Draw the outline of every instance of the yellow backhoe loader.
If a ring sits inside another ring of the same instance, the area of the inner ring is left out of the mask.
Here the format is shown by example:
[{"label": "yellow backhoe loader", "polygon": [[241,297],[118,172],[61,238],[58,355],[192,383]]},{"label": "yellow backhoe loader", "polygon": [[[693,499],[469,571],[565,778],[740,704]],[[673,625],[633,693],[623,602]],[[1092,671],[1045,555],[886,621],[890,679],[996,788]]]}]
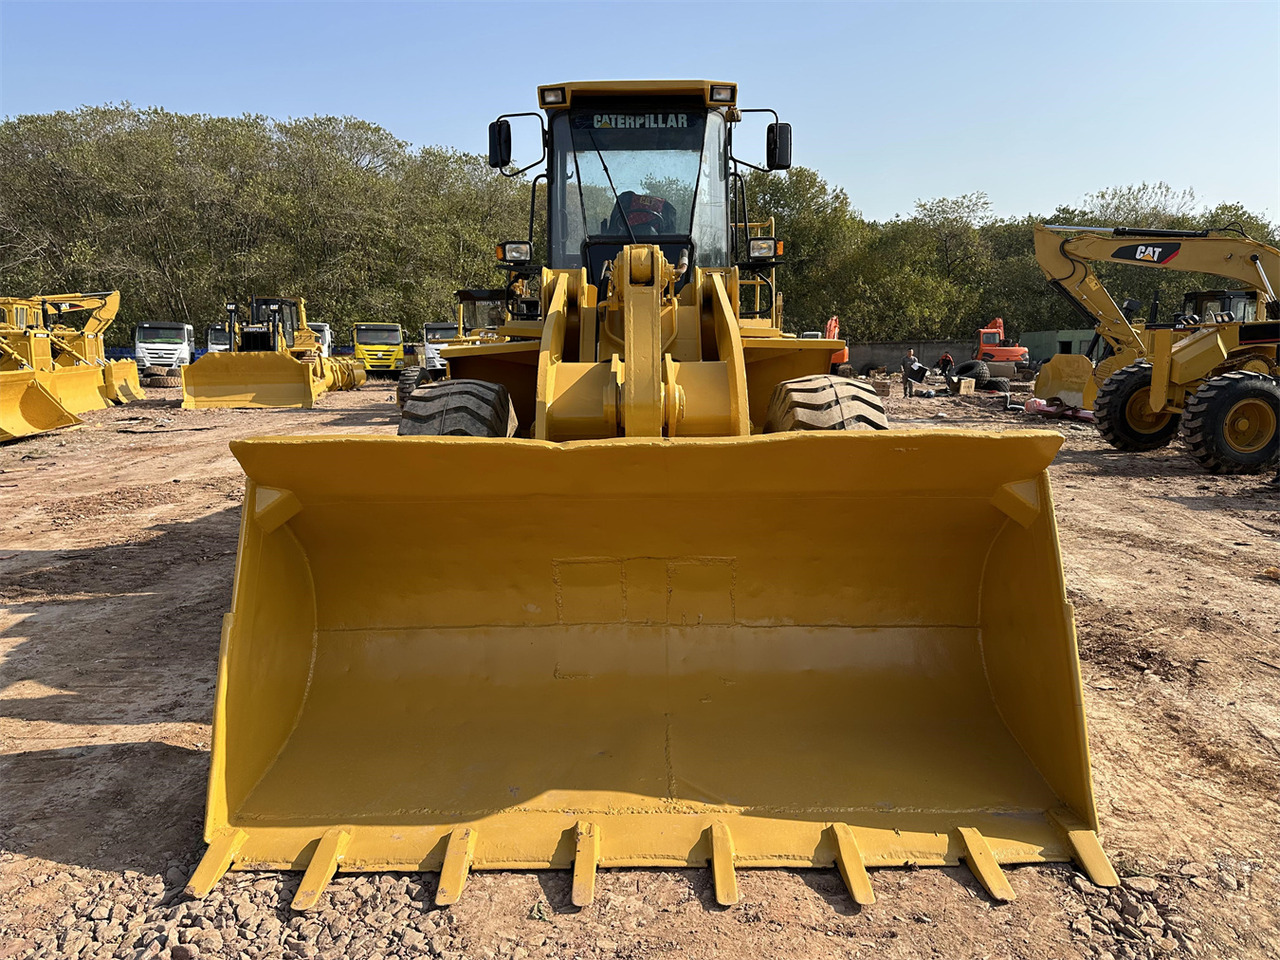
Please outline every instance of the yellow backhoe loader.
[{"label": "yellow backhoe loader", "polygon": [[[736,902],[739,867],[838,868],[859,904],[876,899],[867,868],[968,864],[995,899],[1014,898],[1004,865],[1076,859],[1099,884],[1118,882],[1098,842],[1072,610],[1065,596],[1047,469],[1062,440],[1056,432],[973,433],[890,429],[871,384],[828,373],[838,342],[783,334],[771,277],[783,246],[774,236],[751,236],[732,131],[741,117],[735,84],[699,81],[561,83],[540,88],[549,193],[547,265],[534,264],[532,237],[498,247],[508,275],[539,280],[539,296],[496,331],[508,340],[447,347],[451,378],[420,386],[404,409],[400,435],[247,439],[231,446],[248,475],[233,604],[223,623],[206,825],[207,851],[188,886],[199,897],[229,869],[305,869],[293,907],[313,908],[335,871],[438,870],[437,904],[456,902],[472,869],[571,869],[573,903],[591,903],[599,868],[711,866],[719,903]],[[417,509],[450,559],[389,578],[377,529],[396,529]],[[954,561],[921,580],[917,540],[943,535]],[[509,119],[490,125],[490,164],[513,176]],[[766,168],[790,166],[790,126],[769,123]]]},{"label": "yellow backhoe loader", "polygon": [[[1085,355],[1060,355],[1042,367],[1035,385],[1035,396],[1093,410],[1101,435],[1119,450],[1140,451],[1164,447],[1180,433],[1192,456],[1210,472],[1258,472],[1273,464],[1280,453],[1277,407],[1280,403],[1280,364],[1276,361],[1280,333],[1280,305],[1273,288],[1280,280],[1280,251],[1265,244],[1225,232],[1038,226],[1034,229],[1037,259],[1050,284],[1095,324],[1098,337],[1108,345],[1111,354],[1094,365]],[[1170,323],[1140,323],[1116,305],[1090,266],[1091,260],[1218,275],[1244,284],[1248,289],[1192,292],[1184,299],[1183,312]]]},{"label": "yellow backhoe loader", "polygon": [[304,298],[256,297],[251,300],[247,315],[242,319],[238,303],[227,303],[227,349],[207,352],[197,362],[182,367],[183,409],[218,408],[313,407],[319,395],[327,390],[353,390],[365,381],[363,367],[349,359],[324,356],[318,336],[307,325]]}]

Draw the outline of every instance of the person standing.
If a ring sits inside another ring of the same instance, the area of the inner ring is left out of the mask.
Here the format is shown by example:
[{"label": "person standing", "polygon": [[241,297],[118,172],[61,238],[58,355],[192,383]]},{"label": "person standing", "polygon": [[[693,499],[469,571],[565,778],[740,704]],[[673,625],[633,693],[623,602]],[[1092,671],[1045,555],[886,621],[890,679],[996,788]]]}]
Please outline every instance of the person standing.
[{"label": "person standing", "polygon": [[903,397],[912,397],[914,382],[911,377],[911,373],[918,362],[915,357],[913,348],[909,348],[907,354],[901,361],[903,377]]}]

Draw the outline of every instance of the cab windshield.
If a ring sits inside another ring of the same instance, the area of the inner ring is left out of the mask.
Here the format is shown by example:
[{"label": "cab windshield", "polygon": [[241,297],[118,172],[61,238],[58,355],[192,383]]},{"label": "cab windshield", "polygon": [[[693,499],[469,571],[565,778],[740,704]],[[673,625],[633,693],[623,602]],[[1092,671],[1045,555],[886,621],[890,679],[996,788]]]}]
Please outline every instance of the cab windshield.
[{"label": "cab windshield", "polygon": [[136,333],[136,341],[144,343],[184,343],[184,329],[175,327],[138,327]]},{"label": "cab windshield", "polygon": [[581,104],[554,116],[551,121],[550,262],[553,268],[589,267],[593,280],[598,277],[599,258],[589,251],[599,245],[610,259],[625,242],[659,243],[673,263],[683,247],[691,247],[692,262],[707,266],[728,265],[728,215],[724,117],[695,99],[610,101],[605,105],[583,98]]},{"label": "cab windshield", "polygon": [[383,346],[399,345],[403,339],[399,327],[379,327],[357,326],[355,330],[355,342],[362,345]]},{"label": "cab windshield", "polygon": [[229,345],[229,334],[225,329],[217,328],[209,328],[207,336],[207,340],[210,346],[225,346]]}]

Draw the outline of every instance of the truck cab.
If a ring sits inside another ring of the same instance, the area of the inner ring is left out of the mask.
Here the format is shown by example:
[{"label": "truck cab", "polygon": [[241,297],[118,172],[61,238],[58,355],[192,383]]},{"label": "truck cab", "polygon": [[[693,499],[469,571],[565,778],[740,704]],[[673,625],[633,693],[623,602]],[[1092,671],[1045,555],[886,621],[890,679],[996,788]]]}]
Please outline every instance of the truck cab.
[{"label": "truck cab", "polygon": [[397,323],[358,323],[354,325],[353,340],[355,359],[360,362],[368,373],[386,376],[397,376],[405,364],[402,327]]},{"label": "truck cab", "polygon": [[332,334],[330,326],[327,322],[319,322],[308,320],[307,325],[315,334],[320,342],[320,352],[322,356],[332,356]]},{"label": "truck cab", "polygon": [[149,321],[139,323],[135,329],[135,360],[140,367],[157,367],[173,368],[192,363],[195,347],[195,337],[192,325],[178,322]]},{"label": "truck cab", "polygon": [[231,337],[228,321],[220,321],[209,325],[206,334],[206,342],[207,352],[211,353],[226,352],[230,350]]}]

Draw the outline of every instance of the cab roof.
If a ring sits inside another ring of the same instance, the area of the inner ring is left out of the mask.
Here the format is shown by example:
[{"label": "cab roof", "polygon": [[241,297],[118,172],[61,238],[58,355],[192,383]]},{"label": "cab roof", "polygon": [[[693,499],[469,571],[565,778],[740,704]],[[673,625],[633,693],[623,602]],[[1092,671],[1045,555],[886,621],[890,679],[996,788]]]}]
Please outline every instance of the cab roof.
[{"label": "cab roof", "polygon": [[[571,106],[574,96],[607,97],[611,96],[624,97],[647,96],[656,97],[699,96],[709,106],[729,107],[736,104],[737,84],[720,81],[698,80],[618,80],[614,81],[581,81],[544,85],[538,88],[539,105],[549,111],[564,109]],[[717,88],[718,96],[713,100],[713,88]]]}]

